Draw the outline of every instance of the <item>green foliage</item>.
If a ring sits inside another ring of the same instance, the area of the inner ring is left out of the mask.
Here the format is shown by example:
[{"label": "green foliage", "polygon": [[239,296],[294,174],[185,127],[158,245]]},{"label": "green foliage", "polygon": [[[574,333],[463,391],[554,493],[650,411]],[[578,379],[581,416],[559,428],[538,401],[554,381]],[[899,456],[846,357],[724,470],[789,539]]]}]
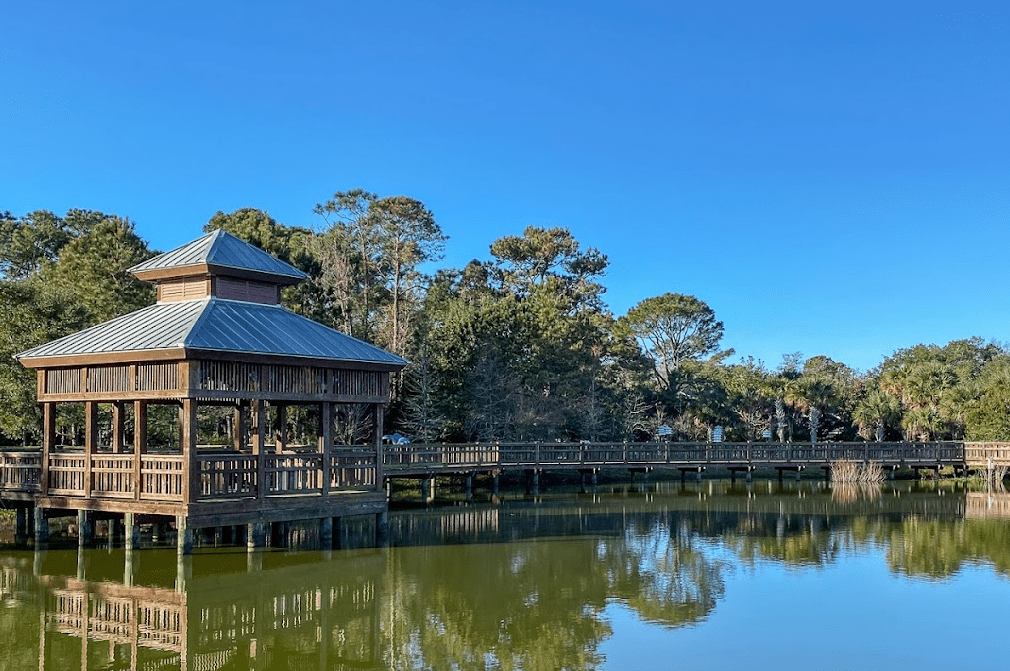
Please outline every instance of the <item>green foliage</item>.
[{"label": "green foliage", "polygon": [[88,232],[73,239],[62,248],[57,262],[47,266],[42,273],[44,279],[60,287],[67,293],[75,294],[79,303],[86,311],[89,324],[99,323],[127,313],[154,302],[155,294],[152,286],[133,277],[127,269],[153,256],[145,242],[136,234],[131,221],[112,216],[95,223]]},{"label": "green foliage", "polygon": [[610,336],[611,317],[602,311],[599,293],[602,289],[595,280],[605,269],[605,258],[593,249],[583,252],[567,230],[529,227],[522,238],[511,237],[492,243],[492,262],[473,261],[463,271],[438,275],[428,292],[418,332],[435,372],[443,419],[441,435],[464,438],[545,440],[598,437],[608,424],[609,403],[613,398],[605,386],[615,378],[606,374],[622,345]]},{"label": "green foliage", "polygon": [[90,323],[87,309],[78,299],[78,295],[64,287],[46,282],[35,276],[18,281],[0,280],[0,400],[0,430],[5,436],[24,442],[32,442],[38,437],[41,423],[41,416],[36,403],[36,371],[24,368],[14,357],[17,353],[81,329]]},{"label": "green foliage", "polygon": [[64,218],[45,211],[37,211],[18,219],[8,213],[0,217],[0,264],[4,277],[0,281],[0,409],[0,430],[5,436],[24,442],[36,440],[39,434],[40,418],[36,403],[35,373],[22,367],[13,357],[17,353],[150,304],[155,299],[152,287],[131,277],[126,269],[152,256],[144,241],[137,236],[130,220],[93,211],[70,210]]},{"label": "green foliage", "polygon": [[1008,355],[1002,348],[993,343],[986,344],[979,337],[951,342],[944,347],[933,345],[919,345],[898,351],[882,363],[879,373],[878,387],[897,401],[901,414],[901,426],[907,440],[962,439],[968,434],[991,435],[1000,426],[998,381],[1000,368]]}]

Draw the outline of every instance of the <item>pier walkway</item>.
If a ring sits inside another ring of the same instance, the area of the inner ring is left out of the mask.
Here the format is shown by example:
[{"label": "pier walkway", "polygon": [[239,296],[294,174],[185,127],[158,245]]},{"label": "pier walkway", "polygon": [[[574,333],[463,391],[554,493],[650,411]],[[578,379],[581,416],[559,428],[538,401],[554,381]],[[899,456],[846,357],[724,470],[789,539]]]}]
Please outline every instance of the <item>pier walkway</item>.
[{"label": "pier walkway", "polygon": [[435,475],[501,471],[509,469],[537,470],[548,469],[570,469],[593,472],[603,469],[625,469],[636,470],[660,468],[678,469],[684,472],[698,472],[713,468],[725,468],[732,473],[753,471],[759,468],[798,472],[808,468],[830,468],[834,461],[877,462],[885,469],[910,468],[918,470],[936,470],[950,466],[959,472],[999,465],[1010,466],[1010,443],[952,441],[948,442],[830,443],[584,443],[409,444],[405,445],[387,445],[383,447],[385,476],[423,478]]}]

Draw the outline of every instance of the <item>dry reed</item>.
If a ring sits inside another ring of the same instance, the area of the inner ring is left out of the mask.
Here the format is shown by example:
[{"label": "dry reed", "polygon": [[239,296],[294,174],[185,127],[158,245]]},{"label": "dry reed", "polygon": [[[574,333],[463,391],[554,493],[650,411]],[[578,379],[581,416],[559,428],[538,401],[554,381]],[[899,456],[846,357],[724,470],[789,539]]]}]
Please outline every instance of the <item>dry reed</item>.
[{"label": "dry reed", "polygon": [[834,482],[831,488],[832,499],[836,502],[841,503],[852,503],[860,499],[873,500],[881,498],[881,490],[879,486],[865,482]]},{"label": "dry reed", "polygon": [[884,470],[879,462],[872,461],[866,462],[851,460],[839,460],[831,462],[830,476],[832,483],[857,483],[876,484],[882,482],[885,478]]},{"label": "dry reed", "polygon": [[990,460],[984,469],[978,472],[979,477],[981,477],[987,488],[996,491],[1005,491],[1004,481],[1010,469],[1007,465],[995,464]]}]

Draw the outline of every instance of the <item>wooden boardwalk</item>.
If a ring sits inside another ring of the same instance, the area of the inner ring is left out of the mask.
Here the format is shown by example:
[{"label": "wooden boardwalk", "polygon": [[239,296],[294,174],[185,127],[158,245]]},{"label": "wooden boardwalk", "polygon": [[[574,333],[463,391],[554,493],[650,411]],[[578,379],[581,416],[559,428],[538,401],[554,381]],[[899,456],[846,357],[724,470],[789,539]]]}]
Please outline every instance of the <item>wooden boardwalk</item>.
[{"label": "wooden boardwalk", "polygon": [[384,473],[386,477],[424,478],[434,475],[511,470],[570,469],[588,471],[607,469],[644,469],[665,468],[693,471],[722,467],[731,471],[752,471],[760,468],[798,471],[808,468],[830,468],[834,461],[876,462],[885,468],[937,469],[950,466],[958,470],[986,468],[989,464],[1010,466],[1010,443],[976,443],[954,441],[950,442],[830,443],[562,443],[428,444],[384,445]]},{"label": "wooden boardwalk", "polygon": [[[384,445],[382,478],[423,478],[441,475],[498,472],[508,470],[570,469],[580,471],[665,468],[692,471],[723,468],[733,471],[764,469],[801,470],[809,468],[830,468],[833,461],[877,462],[884,468],[936,469],[945,467],[983,469],[989,465],[1010,466],[1010,443],[925,442],[921,443],[863,443],[546,443],[444,444]],[[316,452],[291,451],[263,456],[200,448],[196,455],[197,473],[192,491],[191,505],[228,502],[234,507],[244,501],[357,492],[376,487],[376,454],[367,446],[332,448],[328,460]],[[182,503],[181,482],[188,477],[180,455],[142,454],[139,470],[133,453],[94,453],[88,469],[83,452],[61,451],[50,454],[47,472],[49,496],[78,497],[114,501],[140,501],[151,506]],[[43,455],[38,449],[0,451],[0,499],[30,501],[40,494]]]},{"label": "wooden boardwalk", "polygon": [[331,538],[333,518],[352,515],[386,514],[389,481],[399,478],[420,480],[425,500],[433,499],[436,476],[463,476],[470,492],[475,474],[491,474],[495,482],[502,471],[519,470],[531,475],[530,485],[537,487],[541,470],[572,470],[594,478],[602,469],[647,472],[661,467],[700,477],[703,470],[726,469],[731,477],[761,469],[800,473],[807,469],[830,469],[838,461],[874,462],[891,472],[899,468],[937,471],[949,467],[960,473],[1010,465],[1010,443],[937,442],[931,443],[587,443],[414,444],[381,446],[382,462],[373,446],[340,446],[292,448],[260,453],[206,448],[194,449],[189,462],[184,455],[59,449],[45,454],[39,450],[0,450],[0,500],[16,508],[18,535],[35,534],[37,543],[45,540],[49,517],[77,514],[84,544],[94,528],[91,514],[123,515],[127,546],[132,546],[142,514],[145,522],[175,518],[182,552],[189,552],[194,528],[246,525],[249,547],[261,546],[269,529],[295,520],[320,519],[320,535]]}]

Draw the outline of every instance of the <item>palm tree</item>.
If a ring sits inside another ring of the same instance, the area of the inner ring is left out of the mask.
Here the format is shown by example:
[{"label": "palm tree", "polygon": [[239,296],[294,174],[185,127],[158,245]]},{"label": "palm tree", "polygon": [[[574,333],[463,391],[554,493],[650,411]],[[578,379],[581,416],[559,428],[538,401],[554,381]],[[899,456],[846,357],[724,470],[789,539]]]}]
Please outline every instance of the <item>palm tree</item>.
[{"label": "palm tree", "polygon": [[887,425],[892,424],[900,419],[900,405],[897,398],[883,390],[878,386],[865,395],[856,406],[852,418],[858,423],[860,435],[868,440],[870,427],[874,428],[874,436],[877,443],[883,441]]},{"label": "palm tree", "polygon": [[807,414],[811,442],[816,444],[823,410],[837,400],[837,394],[835,388],[830,379],[818,374],[802,375],[786,384],[786,398]]},{"label": "palm tree", "polygon": [[901,400],[906,409],[902,422],[908,440],[917,439],[925,440],[936,439],[944,430],[948,423],[943,411],[947,398],[951,394],[956,383],[956,376],[949,366],[942,362],[934,360],[915,362],[905,369],[901,385]]}]

